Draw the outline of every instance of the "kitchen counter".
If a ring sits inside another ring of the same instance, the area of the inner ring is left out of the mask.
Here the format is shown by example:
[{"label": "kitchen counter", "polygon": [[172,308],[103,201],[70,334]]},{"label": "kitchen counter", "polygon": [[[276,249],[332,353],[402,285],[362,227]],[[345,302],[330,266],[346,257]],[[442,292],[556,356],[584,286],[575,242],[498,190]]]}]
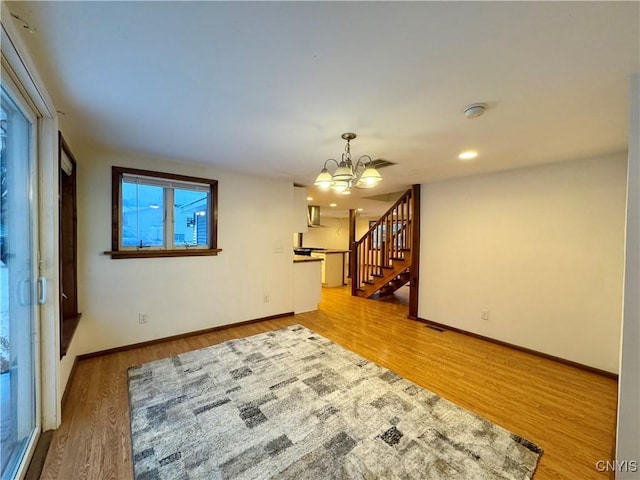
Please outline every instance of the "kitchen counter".
[{"label": "kitchen counter", "polygon": [[294,247],[294,254],[306,255],[307,256],[313,253],[327,253],[331,254],[336,253],[349,253],[349,250],[333,249],[314,247]]},{"label": "kitchen counter", "polygon": [[324,259],[320,258],[302,255],[294,255],[293,260],[294,263],[309,262],[316,262],[321,261]]},{"label": "kitchen counter", "polygon": [[347,284],[346,279],[348,270],[347,265],[347,254],[350,252],[346,250],[330,249],[315,249],[310,252],[311,258],[318,258],[324,260],[322,264],[322,285],[329,288],[342,286]]}]

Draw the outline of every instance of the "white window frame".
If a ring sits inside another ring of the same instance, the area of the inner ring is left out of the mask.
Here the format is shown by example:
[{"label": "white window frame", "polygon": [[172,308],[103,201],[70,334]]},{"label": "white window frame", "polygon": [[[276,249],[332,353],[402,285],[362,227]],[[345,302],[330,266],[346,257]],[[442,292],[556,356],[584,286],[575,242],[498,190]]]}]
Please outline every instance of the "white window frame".
[{"label": "white window frame", "polygon": [[[38,203],[39,217],[38,226],[39,258],[38,271],[48,284],[48,300],[40,306],[40,330],[35,339],[38,345],[40,376],[38,409],[37,416],[41,431],[55,429],[61,424],[61,401],[74,357],[64,362],[60,361],[59,352],[59,312],[58,211],[58,125],[56,108],[33,62],[17,27],[9,13],[9,6],[3,1],[0,8],[1,39],[0,43],[1,51],[2,77],[12,80],[24,99],[35,112],[37,119],[37,147]],[[32,452],[35,447],[35,440],[28,449]],[[18,475],[23,475],[26,471],[25,467]]]}]

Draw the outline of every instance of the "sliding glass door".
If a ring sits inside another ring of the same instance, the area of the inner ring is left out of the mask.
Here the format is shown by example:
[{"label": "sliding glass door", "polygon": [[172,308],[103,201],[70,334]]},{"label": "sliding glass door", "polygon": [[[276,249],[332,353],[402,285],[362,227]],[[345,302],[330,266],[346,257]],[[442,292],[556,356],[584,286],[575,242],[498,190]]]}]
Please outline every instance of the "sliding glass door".
[{"label": "sliding glass door", "polygon": [[35,154],[36,122],[35,117],[14,86],[3,76],[1,88],[0,139],[1,143],[0,160],[0,400],[0,470],[2,480],[15,478],[22,475],[32,452],[40,430],[38,347],[38,297],[45,294],[37,284],[37,212]]}]

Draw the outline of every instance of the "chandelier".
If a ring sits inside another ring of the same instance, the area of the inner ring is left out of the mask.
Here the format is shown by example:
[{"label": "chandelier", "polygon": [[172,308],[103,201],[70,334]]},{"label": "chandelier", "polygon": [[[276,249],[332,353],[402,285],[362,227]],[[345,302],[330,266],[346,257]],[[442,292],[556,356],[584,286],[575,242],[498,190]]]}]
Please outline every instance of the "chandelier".
[{"label": "chandelier", "polygon": [[[343,153],[341,163],[332,158],[325,161],[323,168],[313,184],[324,190],[332,189],[338,193],[349,194],[352,187],[359,188],[374,188],[383,178],[372,164],[372,160],[370,156],[366,155],[361,156],[355,164],[352,162],[350,150],[350,141],[356,138],[356,133],[344,133],[340,137],[346,141],[345,152]],[[327,166],[330,162],[334,162],[337,167],[333,174],[329,172]]]}]

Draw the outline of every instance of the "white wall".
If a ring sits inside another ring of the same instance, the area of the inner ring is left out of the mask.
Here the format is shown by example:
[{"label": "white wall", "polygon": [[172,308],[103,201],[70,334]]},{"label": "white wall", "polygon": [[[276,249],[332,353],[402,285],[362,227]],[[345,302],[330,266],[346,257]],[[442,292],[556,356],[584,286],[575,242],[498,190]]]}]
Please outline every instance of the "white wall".
[{"label": "white wall", "polygon": [[[292,281],[293,267],[291,250],[293,185],[289,182],[233,174],[210,167],[187,166],[166,160],[95,150],[78,155],[78,270],[79,308],[83,315],[73,342],[74,351],[81,354],[257,318],[293,311]],[[122,166],[218,179],[218,247],[223,250],[218,256],[128,259],[113,260],[102,252],[110,249],[111,237],[111,165]],[[149,324],[139,325],[138,312],[148,313]],[[267,304],[262,300],[267,293],[271,299]]]},{"label": "white wall", "polygon": [[334,218],[323,215],[321,218],[321,227],[310,227],[303,237],[303,246],[345,250],[349,250],[349,222],[348,218]]},{"label": "white wall", "polygon": [[[640,470],[640,417],[640,241],[640,75],[636,74],[631,78],[629,147],[628,166],[628,181],[626,247],[623,335],[621,353],[621,371],[619,381],[618,421],[616,460],[621,461],[636,461]],[[638,469],[634,471],[622,471],[616,475],[616,479],[638,479]]]},{"label": "white wall", "polygon": [[[349,229],[349,218],[335,218],[323,216],[321,221],[322,227],[310,227],[303,237],[303,246],[308,247],[321,247],[333,249],[349,250],[349,243],[348,239]],[[356,241],[360,239],[369,229],[369,221],[378,220],[380,217],[363,217],[356,215]],[[297,234],[293,236],[294,246],[297,246]]]},{"label": "white wall", "polygon": [[[618,372],[622,288],[626,173],[626,155],[566,162],[423,185],[422,192],[420,289],[419,294],[419,317],[608,371]],[[489,321],[480,320],[483,308],[489,310]]]},{"label": "white wall", "polygon": [[357,216],[356,225],[356,240],[358,240],[368,232],[369,228],[369,221],[376,221],[381,217],[363,217]]}]

